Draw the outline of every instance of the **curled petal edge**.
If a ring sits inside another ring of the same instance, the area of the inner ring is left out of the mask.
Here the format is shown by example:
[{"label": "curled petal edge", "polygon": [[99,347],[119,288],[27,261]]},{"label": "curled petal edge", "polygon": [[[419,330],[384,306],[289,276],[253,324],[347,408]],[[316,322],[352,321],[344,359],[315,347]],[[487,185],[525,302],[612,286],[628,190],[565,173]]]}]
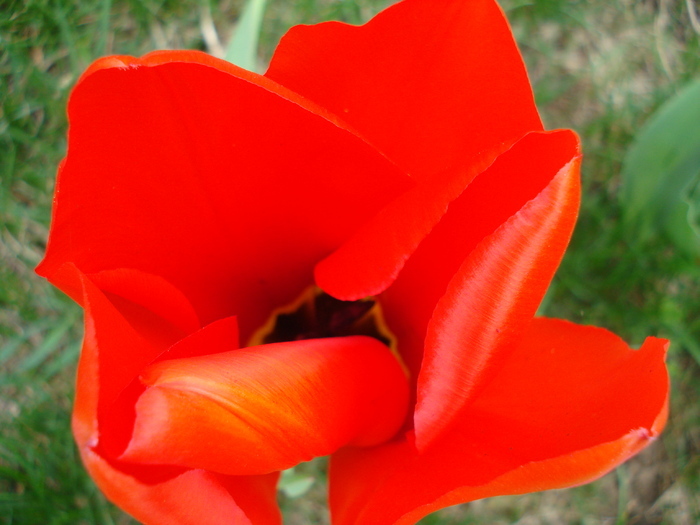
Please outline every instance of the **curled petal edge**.
[{"label": "curled petal edge", "polygon": [[[638,351],[632,350],[618,337],[606,330],[545,318],[536,318],[511,370],[504,370],[484,394],[480,408],[476,407],[454,428],[426,451],[416,450],[414,432],[407,432],[403,439],[369,451],[345,449],[332,457],[330,474],[330,501],[334,524],[350,525],[370,519],[376,525],[409,524],[442,507],[498,495],[518,494],[579,485],[596,479],[641,450],[659,435],[668,419],[669,379],[664,360],[669,344],[666,340],[649,337]],[[573,350],[580,358],[582,381],[601,374],[601,384],[579,384],[587,392],[610,395],[618,385],[626,390],[609,404],[592,400],[589,413],[572,415],[569,422],[560,422],[556,414],[566,415],[566,405],[561,395],[578,384],[557,373],[569,360],[564,360]],[[521,421],[497,413],[499,408],[507,410],[511,403],[503,389],[523,366],[536,366],[533,383],[524,376],[515,387],[517,395],[512,404],[526,406],[529,398],[537,403],[531,418]],[[639,398],[645,400],[638,410],[623,410]],[[591,354],[584,351],[588,344],[598,342]],[[567,345],[567,338],[573,335],[581,337]],[[549,390],[554,397],[550,405],[545,395]],[[606,416],[616,418],[606,423]],[[527,351],[534,343],[536,350]]]},{"label": "curled petal edge", "polygon": [[274,473],[263,476],[250,476],[242,477],[224,476],[203,470],[187,470],[168,479],[152,483],[146,483],[118,469],[90,448],[81,448],[81,456],[90,474],[107,498],[118,503],[121,508],[138,520],[148,525],[278,525],[282,523],[281,514],[276,504],[276,489],[279,473]]},{"label": "curled petal edge", "polygon": [[[446,507],[485,498],[502,495],[517,495],[548,490],[575,487],[597,480],[644,449],[656,440],[665,426],[668,416],[668,395],[662,409],[650,429],[638,427],[619,439],[559,457],[526,464],[497,478],[486,486],[476,487],[461,487],[442,496],[431,503],[417,508],[402,516],[394,525],[411,525],[426,515]],[[589,464],[594,467],[582,473],[579,468],[581,464]]]},{"label": "curled petal edge", "polygon": [[62,279],[74,286],[74,291],[81,290],[81,303],[86,309],[85,338],[78,368],[77,389],[72,421],[73,432],[82,460],[93,478],[105,495],[139,520],[150,525],[257,525],[276,525],[282,522],[276,502],[276,487],[278,472],[260,476],[226,476],[202,470],[187,470],[163,465],[145,470],[140,467],[107,460],[94,448],[99,446],[98,406],[101,393],[100,372],[99,341],[104,337],[112,339],[105,331],[116,330],[117,334],[136,336],[136,349],[158,352],[158,348],[141,347],[142,342],[129,323],[92,280],[69,262],[61,267]]}]

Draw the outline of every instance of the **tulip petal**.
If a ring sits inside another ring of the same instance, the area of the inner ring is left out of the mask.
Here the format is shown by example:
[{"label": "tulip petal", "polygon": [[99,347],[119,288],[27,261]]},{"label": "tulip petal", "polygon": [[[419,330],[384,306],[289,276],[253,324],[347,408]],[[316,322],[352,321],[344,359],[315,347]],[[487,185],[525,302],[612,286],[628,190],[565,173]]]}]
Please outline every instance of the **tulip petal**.
[{"label": "tulip petal", "polygon": [[370,446],[384,442],[394,435],[404,420],[408,396],[407,381],[399,363],[386,346],[372,338],[361,336],[326,338],[272,344],[192,358],[161,361],[143,370],[141,380],[147,388],[136,403],[136,417],[132,439],[120,460],[147,464],[169,464],[192,468],[202,468],[232,475],[262,474],[285,469],[318,456],[327,455],[348,444]]},{"label": "tulip petal", "polygon": [[523,62],[501,9],[493,0],[460,1],[405,0],[385,10],[367,24],[355,27],[335,22],[293,28],[282,38],[266,75],[333,112],[418,181],[420,185],[391,204],[335,252],[318,264],[315,272],[316,284],[338,299],[353,300],[381,293],[395,280],[404,263],[473,178],[529,131],[542,130]]},{"label": "tulip petal", "polygon": [[467,164],[481,152],[501,143],[513,143],[527,132],[542,129],[523,62],[503,12],[493,0],[406,0],[389,7],[365,25],[356,27],[336,22],[294,27],[284,36],[275,52],[266,76],[326,108],[351,125],[367,140],[418,180]]},{"label": "tulip petal", "polygon": [[414,523],[421,517],[442,507],[496,495],[514,494],[577,485],[598,478],[639,451],[658,436],[666,421],[669,385],[664,359],[668,343],[662,339],[648,338],[640,350],[632,350],[618,337],[605,330],[552,319],[538,318],[531,322],[519,346],[471,405],[460,415],[460,420],[419,452],[409,432],[406,439],[369,450],[345,449],[333,456],[331,463],[331,509],[335,525],[366,523],[381,525]]},{"label": "tulip petal", "polygon": [[185,294],[203,325],[237,313],[244,341],[262,325],[274,308],[292,302],[304,288],[312,284],[314,264],[343,243],[354,231],[413,183],[391,163],[326,112],[270,80],[197,52],[157,53],[141,60],[115,56],[97,62],[76,86],[69,103],[70,126],[68,154],[60,170],[47,256],[37,271],[50,278],[64,262],[71,261],[86,275],[124,267],[159,276]]},{"label": "tulip petal", "polygon": [[329,294],[341,300],[352,301],[382,293],[394,282],[407,260],[445,214],[453,200],[458,197],[475,177],[487,167],[504,150],[503,145],[484,151],[467,166],[458,170],[451,170],[437,175],[430,180],[419,184],[390,203],[336,250],[316,265],[314,273],[316,284]]},{"label": "tulip petal", "polygon": [[564,254],[576,221],[580,197],[579,173],[580,155],[566,164],[540,193],[478,244],[458,269],[436,306],[428,325],[423,360],[418,380],[417,403],[414,418],[417,445],[421,450],[462,415],[463,409],[515,349],[524,330],[534,315]]},{"label": "tulip petal", "polygon": [[[79,365],[73,420],[74,431],[79,445],[97,446],[98,423],[115,416],[111,413],[112,407],[124,390],[137,376],[140,370],[166,351],[180,333],[171,323],[134,303],[116,296],[118,306],[85,275],[71,263],[67,263],[56,273],[64,280],[71,279],[82,287],[81,303],[85,310],[85,335]],[[154,290],[158,290],[158,280],[154,280]]]},{"label": "tulip petal", "polygon": [[515,214],[529,201],[537,197],[563,167],[580,155],[580,144],[575,133],[566,130],[549,132],[534,132],[527,135],[499,157],[491,166],[478,176],[450,206],[449,210],[409,259],[395,283],[380,297],[386,321],[399,342],[398,349],[415,383],[421,366],[428,324],[439,301],[445,294],[449,283],[479,243]]},{"label": "tulip petal", "polygon": [[[233,477],[201,471],[187,471],[165,466],[149,467],[147,471],[115,461],[108,461],[97,451],[109,443],[125,439],[112,431],[119,429],[121,412],[114,412],[114,404],[140,369],[165,351],[164,337],[155,337],[153,331],[159,326],[167,326],[164,320],[150,327],[150,338],[144,338],[137,325],[152,323],[154,315],[150,311],[140,324],[137,316],[144,311],[121,301],[126,307],[120,311],[92,281],[69,262],[56,272],[62,283],[71,283],[71,289],[83,288],[79,302],[85,307],[85,336],[78,368],[77,388],[73,416],[73,430],[82,459],[94,480],[109,499],[141,521],[150,525],[214,525],[235,523],[276,524],[281,522],[275,498],[277,474],[248,477]],[[125,289],[118,286],[113,275],[104,281],[125,293]],[[131,429],[130,421],[121,421],[122,433]],[[155,279],[152,289],[158,291],[160,281]],[[101,433],[104,425],[113,432]],[[168,356],[179,355],[171,350]]]},{"label": "tulip petal", "polygon": [[[139,306],[168,322],[179,330],[178,339],[199,329],[201,325],[195,310],[183,294],[171,284],[160,277],[132,269],[119,268],[114,270],[107,270],[94,274],[90,274],[90,280],[101,290],[111,298],[113,303],[117,302],[124,306],[121,310],[124,315],[128,304],[133,308]],[[155,323],[148,323],[150,328]]]},{"label": "tulip petal", "polygon": [[89,448],[81,450],[82,458],[92,477],[106,496],[139,521],[148,525],[277,525],[282,523],[281,515],[276,503],[276,486],[279,474],[275,473],[262,476],[239,477],[222,475],[200,470],[189,470],[164,480],[146,482],[109,462]]}]

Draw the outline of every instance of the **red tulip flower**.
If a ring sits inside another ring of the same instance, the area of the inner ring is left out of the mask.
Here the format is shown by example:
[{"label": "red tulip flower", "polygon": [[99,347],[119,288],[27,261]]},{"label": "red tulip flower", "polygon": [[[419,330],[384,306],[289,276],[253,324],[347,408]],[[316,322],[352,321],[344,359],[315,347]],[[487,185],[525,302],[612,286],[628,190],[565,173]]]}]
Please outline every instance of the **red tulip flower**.
[{"label": "red tulip flower", "polygon": [[333,524],[408,524],[441,507],[485,497],[572,486],[596,479],[652,442],[665,424],[669,386],[664,360],[667,341],[649,337],[638,351],[603,329],[534,316],[569,241],[579,206],[580,139],[570,130],[543,131],[521,57],[502,12],[492,0],[404,0],[360,28],[334,22],[293,28],[283,39],[264,77],[198,52],[157,52],[138,59],[116,55],[96,61],[80,79],[70,98],[68,152],[59,170],[49,245],[38,271],[85,308],[85,339],[79,364],[73,428],[84,464],[106,496],[143,523],[158,525],[279,524],[276,489],[279,472],[317,456],[330,455],[330,505]]}]

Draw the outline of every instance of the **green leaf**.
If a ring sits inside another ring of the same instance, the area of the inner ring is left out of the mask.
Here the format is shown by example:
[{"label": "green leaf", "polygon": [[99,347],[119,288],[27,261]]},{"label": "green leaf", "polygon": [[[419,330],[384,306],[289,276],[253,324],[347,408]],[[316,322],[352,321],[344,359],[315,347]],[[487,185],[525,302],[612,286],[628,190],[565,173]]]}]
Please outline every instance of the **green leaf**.
[{"label": "green leaf", "polygon": [[622,173],[623,182],[622,197],[626,225],[643,238],[663,230],[680,249],[692,254],[700,254],[700,238],[692,225],[693,204],[689,199],[689,190],[700,173],[700,79],[696,79],[660,107],[638,134],[623,160]]},{"label": "green leaf", "polygon": [[670,212],[664,226],[668,236],[678,248],[690,255],[700,255],[700,233],[694,219],[694,205],[689,196],[683,196],[674,208]]},{"label": "green leaf", "polygon": [[314,477],[294,472],[294,468],[283,471],[279,484],[279,489],[288,497],[293,499],[301,496],[309,490],[315,481]]},{"label": "green leaf", "polygon": [[99,40],[97,46],[98,53],[101,55],[107,54],[107,45],[110,27],[110,20],[112,0],[103,0],[102,3],[99,26]]},{"label": "green leaf", "polygon": [[225,59],[230,62],[238,66],[254,72],[257,68],[257,48],[266,4],[266,0],[248,0],[244,8],[233,37],[227,49]]}]

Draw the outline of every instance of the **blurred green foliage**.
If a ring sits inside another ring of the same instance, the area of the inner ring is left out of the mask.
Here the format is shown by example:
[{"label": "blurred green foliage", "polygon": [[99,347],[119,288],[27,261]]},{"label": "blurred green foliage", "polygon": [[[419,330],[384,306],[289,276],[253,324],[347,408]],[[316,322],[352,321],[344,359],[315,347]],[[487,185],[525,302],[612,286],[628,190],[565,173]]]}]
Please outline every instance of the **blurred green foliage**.
[{"label": "blurred green foliage", "polygon": [[638,134],[627,152],[623,162],[621,195],[624,208],[625,229],[637,234],[642,242],[652,234],[665,233],[678,249],[697,261],[700,256],[700,232],[694,215],[700,201],[696,201],[692,191],[700,180],[700,77],[687,85],[655,112]]}]

